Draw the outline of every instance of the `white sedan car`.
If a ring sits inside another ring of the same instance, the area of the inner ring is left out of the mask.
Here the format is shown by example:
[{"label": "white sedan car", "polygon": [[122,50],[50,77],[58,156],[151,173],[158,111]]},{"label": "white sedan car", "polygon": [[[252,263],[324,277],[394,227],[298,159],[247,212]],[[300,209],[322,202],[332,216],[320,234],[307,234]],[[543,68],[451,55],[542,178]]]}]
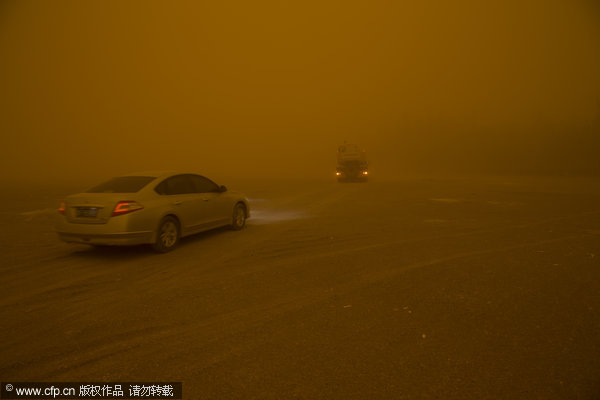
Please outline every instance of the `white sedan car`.
[{"label": "white sedan car", "polygon": [[243,194],[230,191],[205,177],[189,173],[161,172],[149,172],[117,177],[78,194],[68,196],[61,204],[59,210],[60,216],[56,229],[60,239],[67,242],[81,243],[93,245],[131,245],[149,243],[159,252],[167,252],[174,248],[181,237],[223,226],[229,226],[235,230],[242,229],[250,214],[248,201]]}]

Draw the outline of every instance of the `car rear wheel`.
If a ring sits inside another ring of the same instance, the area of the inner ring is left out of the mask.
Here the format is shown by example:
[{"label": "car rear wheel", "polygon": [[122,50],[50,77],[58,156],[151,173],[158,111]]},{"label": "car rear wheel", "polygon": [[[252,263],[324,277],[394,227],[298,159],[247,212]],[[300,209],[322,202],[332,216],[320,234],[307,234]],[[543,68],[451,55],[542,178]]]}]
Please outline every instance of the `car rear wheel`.
[{"label": "car rear wheel", "polygon": [[153,246],[156,251],[162,253],[170,251],[177,245],[180,236],[179,227],[178,221],[173,217],[167,216],[161,220],[158,229],[155,242]]},{"label": "car rear wheel", "polygon": [[237,203],[234,208],[233,212],[233,216],[231,228],[234,230],[240,230],[245,226],[246,218],[246,210],[245,206],[241,203]]}]

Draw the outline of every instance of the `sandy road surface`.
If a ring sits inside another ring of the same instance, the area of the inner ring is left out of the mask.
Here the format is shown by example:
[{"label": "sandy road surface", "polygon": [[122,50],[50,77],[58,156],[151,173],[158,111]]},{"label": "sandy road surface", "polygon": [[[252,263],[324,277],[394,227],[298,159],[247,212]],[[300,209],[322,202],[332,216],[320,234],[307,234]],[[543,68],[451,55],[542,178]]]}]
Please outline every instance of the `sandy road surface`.
[{"label": "sandy road surface", "polygon": [[252,200],[253,217],[242,232],[219,230],[184,239],[177,251],[159,256],[144,247],[95,249],[58,243],[51,229],[52,208],[63,193],[46,189],[13,192],[1,216],[2,288],[0,299],[0,376],[2,380],[183,381],[185,399],[276,399],[299,398],[313,399],[432,398],[457,399],[592,399],[600,397],[600,184],[592,180],[506,179],[492,180],[413,180],[356,184],[302,182],[238,183]]}]

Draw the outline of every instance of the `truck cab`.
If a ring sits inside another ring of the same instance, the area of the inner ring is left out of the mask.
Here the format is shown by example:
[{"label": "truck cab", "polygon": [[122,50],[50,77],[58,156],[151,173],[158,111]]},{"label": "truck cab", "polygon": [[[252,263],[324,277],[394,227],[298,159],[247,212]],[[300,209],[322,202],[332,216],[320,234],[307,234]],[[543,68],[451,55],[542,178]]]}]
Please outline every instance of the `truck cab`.
[{"label": "truck cab", "polygon": [[358,147],[356,144],[343,143],[345,144],[338,146],[337,159],[336,175],[339,182],[365,182],[368,178],[368,164],[366,160],[366,152]]}]

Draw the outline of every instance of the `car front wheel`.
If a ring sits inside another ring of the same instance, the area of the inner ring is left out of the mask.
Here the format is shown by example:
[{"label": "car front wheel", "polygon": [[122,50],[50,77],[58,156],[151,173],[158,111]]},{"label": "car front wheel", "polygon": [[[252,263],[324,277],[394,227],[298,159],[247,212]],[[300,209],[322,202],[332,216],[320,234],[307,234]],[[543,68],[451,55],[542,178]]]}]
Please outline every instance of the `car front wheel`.
[{"label": "car front wheel", "polygon": [[234,230],[240,230],[245,226],[246,218],[246,211],[245,206],[241,203],[237,203],[233,211],[233,216],[231,228]]},{"label": "car front wheel", "polygon": [[158,229],[155,243],[153,245],[154,249],[158,252],[164,253],[172,250],[177,245],[180,236],[179,227],[178,221],[173,217],[167,216],[161,220]]}]

